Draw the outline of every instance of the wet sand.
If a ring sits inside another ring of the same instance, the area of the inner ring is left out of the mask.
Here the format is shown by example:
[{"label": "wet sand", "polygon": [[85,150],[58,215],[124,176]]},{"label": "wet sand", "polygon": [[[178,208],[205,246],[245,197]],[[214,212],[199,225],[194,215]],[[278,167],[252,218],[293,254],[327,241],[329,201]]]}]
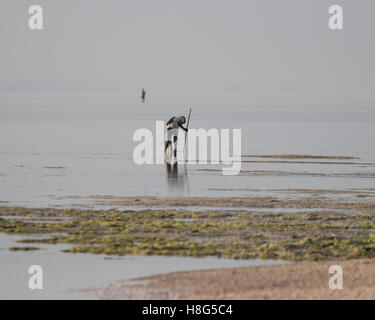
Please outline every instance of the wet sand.
[{"label": "wet sand", "polygon": [[[234,208],[307,208],[316,208],[340,210],[357,210],[375,212],[375,201],[370,201],[375,194],[372,192],[364,193],[365,190],[348,192],[344,190],[326,190],[304,189],[286,190],[291,195],[296,192],[305,193],[310,193],[314,195],[321,194],[330,194],[335,193],[342,194],[361,195],[361,197],[354,199],[343,198],[334,200],[329,198],[316,196],[312,197],[281,199],[277,197],[163,197],[151,196],[129,197],[98,195],[93,195],[85,197],[75,196],[64,197],[64,199],[77,200],[93,200],[95,204],[99,205],[120,206],[162,207],[192,207],[196,206],[203,207]],[[372,196],[368,199],[360,198],[367,195]]]},{"label": "wet sand", "polygon": [[350,156],[334,155],[309,155],[293,154],[289,154],[275,155],[271,154],[265,155],[264,154],[260,155],[252,154],[254,155],[242,155],[242,157],[253,158],[262,158],[283,159],[316,159],[337,160],[349,160],[360,159],[357,157]]},{"label": "wet sand", "polygon": [[[186,272],[178,272],[120,282],[90,292],[99,299],[325,299],[375,299],[375,259],[357,259],[359,260],[318,262],[273,266],[266,266],[194,271]],[[341,265],[343,272],[343,289],[331,290],[328,284],[329,278],[333,275],[328,273],[329,267],[333,265]]]},{"label": "wet sand", "polygon": [[[330,173],[308,172],[294,172],[290,171],[272,170],[273,171],[267,170],[240,170],[240,175],[253,176],[272,176],[283,177],[294,176],[317,177],[329,177],[352,178],[371,178],[375,177],[375,172],[368,172],[360,173],[362,172],[342,173]],[[221,175],[222,169],[196,169],[194,171],[199,172],[203,172],[220,173]]]}]

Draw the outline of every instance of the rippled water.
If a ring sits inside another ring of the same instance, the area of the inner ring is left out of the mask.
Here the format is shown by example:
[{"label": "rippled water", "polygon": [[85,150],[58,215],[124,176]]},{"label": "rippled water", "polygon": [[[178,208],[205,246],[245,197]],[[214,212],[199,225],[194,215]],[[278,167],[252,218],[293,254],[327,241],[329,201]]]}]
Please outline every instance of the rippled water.
[{"label": "rippled water", "polygon": [[[132,153],[137,143],[132,141],[133,133],[140,128],[148,128],[155,131],[155,120],[166,120],[175,115],[187,114],[190,106],[192,110],[191,128],[242,128],[242,154],[295,154],[355,156],[361,159],[336,161],[375,162],[375,106],[370,103],[346,102],[271,101],[196,99],[150,99],[146,105],[125,97],[105,95],[23,95],[11,94],[0,96],[0,201],[28,206],[71,205],[80,201],[63,199],[64,196],[110,195],[123,196],[139,195],[208,196],[263,195],[271,189],[296,188],[340,189],[369,188],[375,186],[374,177],[329,175],[333,173],[375,173],[374,165],[272,163],[242,162],[243,173],[237,176],[221,176],[221,165],[179,165],[177,173],[168,174],[164,165],[150,165],[138,166],[133,162]],[[288,174],[293,172],[306,173],[323,173],[323,176]],[[196,171],[196,169],[218,169],[219,171]],[[278,160],[274,159],[248,158],[247,160]],[[234,193],[229,189],[237,189]],[[305,159],[314,162],[320,161]]]}]

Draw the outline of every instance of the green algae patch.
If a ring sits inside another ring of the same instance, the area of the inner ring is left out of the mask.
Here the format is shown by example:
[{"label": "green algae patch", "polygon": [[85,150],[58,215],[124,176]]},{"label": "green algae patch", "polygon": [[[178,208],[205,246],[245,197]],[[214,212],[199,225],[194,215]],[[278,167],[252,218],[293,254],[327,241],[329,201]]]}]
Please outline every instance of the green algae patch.
[{"label": "green algae patch", "polygon": [[24,246],[22,247],[10,247],[9,250],[12,251],[35,251],[40,249],[38,247],[34,247]]},{"label": "green algae patch", "polygon": [[[0,208],[0,232],[12,234],[25,234],[24,238],[17,242],[25,244],[70,244],[72,247],[63,251],[71,253],[84,253],[114,255],[151,255],[200,257],[211,256],[238,259],[276,259],[294,261],[316,261],[336,259],[375,258],[375,214],[367,212],[350,215],[329,211],[281,214],[283,213],[248,212],[228,210],[196,212],[165,210],[93,210]],[[35,234],[32,238],[26,235]],[[49,219],[55,220],[49,224]]]}]

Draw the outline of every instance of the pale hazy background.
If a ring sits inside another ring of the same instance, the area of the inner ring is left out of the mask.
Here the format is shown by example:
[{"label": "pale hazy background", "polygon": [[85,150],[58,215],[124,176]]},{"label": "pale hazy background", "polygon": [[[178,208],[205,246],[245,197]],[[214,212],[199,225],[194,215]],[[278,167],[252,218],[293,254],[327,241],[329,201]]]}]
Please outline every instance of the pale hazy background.
[{"label": "pale hazy background", "polygon": [[[375,49],[374,32],[375,0],[85,0],[0,0],[0,206],[76,208],[143,209],[109,205],[99,206],[87,196],[118,196],[275,197],[288,200],[306,193],[291,193],[293,189],[353,190],[347,193],[333,193],[329,197],[345,197],[347,201],[359,201],[357,190],[371,190],[375,184],[374,168],[375,158]],[[67,255],[58,251],[64,247],[47,245],[32,253],[8,251],[18,238],[0,233],[0,298],[64,298],[77,298],[69,290],[103,286],[110,282],[181,270],[244,266],[254,262],[178,258],[174,257],[135,257],[109,260],[97,255]],[[155,120],[166,120],[175,115],[187,115],[192,107],[191,128],[241,129],[242,155],[259,155],[243,160],[241,174],[234,176],[221,176],[222,165],[179,165],[173,175],[164,165],[135,165],[132,153],[137,144],[132,138],[135,131],[143,127],[155,131]],[[265,161],[261,155],[291,154],[355,156],[359,159],[321,165],[313,159],[282,163]],[[27,267],[36,263],[45,267],[46,287],[37,296],[26,287]],[[333,4],[344,4],[344,31],[328,30],[328,7]],[[29,5],[43,5],[45,28],[42,32],[28,29]],[[138,101],[142,86],[147,90],[147,101],[144,105]]]},{"label": "pale hazy background", "polygon": [[[375,43],[374,39],[375,23],[375,0],[348,1],[338,0],[178,0],[66,0],[62,1],[52,0],[2,0],[0,6],[0,93],[25,91],[32,92],[111,92],[122,95],[138,96],[143,86],[151,97],[230,97],[272,99],[302,99],[375,100]],[[332,31],[328,29],[328,7],[333,4],[344,5],[344,30]],[[40,4],[44,10],[44,31],[32,31],[28,29],[28,7],[33,4]]]}]

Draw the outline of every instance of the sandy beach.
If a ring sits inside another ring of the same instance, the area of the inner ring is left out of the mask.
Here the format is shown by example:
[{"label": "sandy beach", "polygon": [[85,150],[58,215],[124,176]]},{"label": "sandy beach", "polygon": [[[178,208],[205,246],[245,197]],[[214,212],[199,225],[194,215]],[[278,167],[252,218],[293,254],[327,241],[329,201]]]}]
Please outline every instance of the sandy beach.
[{"label": "sandy beach", "polygon": [[[92,290],[91,294],[101,299],[242,299],[249,299],[253,300],[262,299],[325,299],[375,299],[375,259],[359,259],[347,261],[335,261],[304,263],[286,265],[253,267],[222,269],[171,273],[164,275],[142,278],[129,281],[116,283],[103,288]],[[328,283],[330,275],[328,271],[331,265],[340,265],[343,270],[343,289],[331,290]]]}]

